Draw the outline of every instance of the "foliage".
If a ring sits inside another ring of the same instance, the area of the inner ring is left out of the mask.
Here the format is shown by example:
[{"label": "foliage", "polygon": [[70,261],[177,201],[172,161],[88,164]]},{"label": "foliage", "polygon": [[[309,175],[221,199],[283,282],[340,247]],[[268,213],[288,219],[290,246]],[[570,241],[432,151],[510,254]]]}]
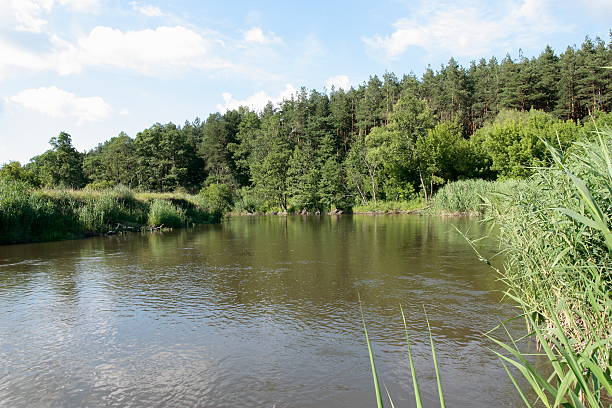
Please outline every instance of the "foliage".
[{"label": "foliage", "polygon": [[551,163],[551,157],[544,143],[548,142],[565,149],[576,139],[579,133],[576,125],[570,121],[559,121],[551,115],[540,111],[532,110],[528,112],[506,111],[501,112],[493,123],[482,128],[474,136],[476,141],[482,145],[483,149],[492,160],[491,170],[496,171],[501,178],[526,177],[531,175],[536,167],[544,167]]},{"label": "foliage", "polygon": [[212,184],[200,190],[198,197],[201,201],[201,206],[206,209],[209,213],[216,214],[220,216],[228,212],[233,208],[234,200],[233,194],[231,188],[225,184]]},{"label": "foliage", "polygon": [[0,180],[9,181],[16,181],[25,183],[35,187],[38,184],[35,175],[29,170],[16,161],[12,161],[0,167]]},{"label": "foliage", "polygon": [[[157,123],[131,137],[123,132],[85,153],[76,152],[69,135],[63,133],[51,140],[52,148],[22,167],[15,163],[6,164],[0,171],[0,178],[9,178],[48,188],[77,188],[104,189],[120,184],[142,191],[194,193],[209,185],[222,184],[230,187],[233,196],[239,197],[243,188],[248,188],[249,206],[262,210],[325,211],[338,208],[348,212],[355,203],[363,204],[370,201],[407,201],[420,194],[428,199],[446,183],[470,178],[501,179],[530,177],[536,167],[547,166],[552,160],[544,142],[563,149],[579,138],[588,138],[596,128],[610,123],[612,70],[603,68],[612,58],[612,46],[598,38],[592,40],[587,37],[580,47],[570,47],[558,55],[548,46],[535,58],[482,59],[465,68],[452,58],[435,71],[429,67],[419,79],[413,75],[398,76],[388,72],[381,76],[373,75],[367,81],[348,90],[336,89],[321,92],[304,88],[276,105],[270,103],[259,113],[243,107],[209,115],[204,122],[197,118],[182,125]],[[238,199],[235,205],[245,207],[245,202]],[[585,136],[577,130],[584,126]]]},{"label": "foliage", "polygon": [[180,186],[192,188],[198,185],[201,181],[201,175],[195,174],[194,169],[201,160],[196,154],[196,144],[194,140],[189,138],[189,135],[181,131],[175,124],[155,124],[150,128],[138,133],[134,141],[136,177],[138,187],[145,190],[162,191],[172,191]]},{"label": "foliage", "polygon": [[[222,214],[213,214],[203,207],[201,197],[168,193],[157,193],[135,194],[125,186],[119,186],[106,190],[35,190],[29,185],[18,181],[0,180],[0,244],[75,238],[90,234],[104,233],[117,229],[118,225],[137,228],[148,223],[151,214],[151,222],[163,221],[155,226],[163,224],[167,227],[177,227],[189,224],[198,224],[218,222]],[[154,204],[162,200],[162,204]]]},{"label": "foliage", "polygon": [[501,196],[521,187],[525,182],[516,180],[496,181],[497,182],[478,179],[471,180],[460,180],[447,184],[435,193],[430,210],[435,214],[447,214],[484,215],[490,213],[491,203],[504,200]]},{"label": "foliage", "polygon": [[91,190],[98,191],[110,189],[115,185],[114,182],[107,180],[97,180],[89,183],[84,187],[84,190]]},{"label": "foliage", "polygon": [[73,146],[71,136],[65,132],[61,132],[57,137],[53,137],[50,141],[52,148],[44,153],[32,159],[29,168],[35,175],[42,186],[49,187],[74,188],[81,188],[86,184],[86,180],[83,170],[83,155],[76,150]]},{"label": "foliage", "polygon": [[410,212],[421,209],[425,206],[425,202],[420,198],[416,198],[408,201],[370,201],[363,204],[356,205],[352,208],[354,213],[385,213],[406,212]]},{"label": "foliage", "polygon": [[179,227],[185,226],[187,222],[187,218],[184,210],[180,208],[168,201],[161,199],[156,199],[151,203],[148,214],[147,223],[150,226]]},{"label": "foliage", "polygon": [[118,135],[101,144],[85,155],[83,163],[83,170],[90,182],[88,186],[94,189],[112,188],[114,185],[121,184],[134,187],[137,185],[137,177],[138,171],[134,171],[135,164],[135,150],[134,141],[123,132]]}]

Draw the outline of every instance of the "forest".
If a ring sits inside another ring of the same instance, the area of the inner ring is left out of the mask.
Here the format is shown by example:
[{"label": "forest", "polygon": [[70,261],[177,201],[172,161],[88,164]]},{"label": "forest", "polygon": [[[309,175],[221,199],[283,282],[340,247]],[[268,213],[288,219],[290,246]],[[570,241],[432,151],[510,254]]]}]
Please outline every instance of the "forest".
[{"label": "forest", "polygon": [[563,150],[584,133],[612,122],[612,70],[603,69],[612,62],[612,42],[587,37],[579,47],[570,46],[558,56],[549,46],[534,58],[506,56],[501,62],[494,58],[473,61],[468,67],[461,66],[453,58],[436,70],[428,67],[420,78],[408,73],[400,77],[390,72],[373,76],[357,87],[319,91],[302,88],[297,94],[277,105],[269,104],[260,112],[244,108],[211,114],[204,120],[197,118],[182,125],[157,123],[131,137],[122,132],[87,152],[79,152],[73,147],[71,135],[63,132],[50,141],[50,149],[27,163],[9,162],[0,169],[0,179],[18,180],[34,187],[101,190],[121,185],[138,191],[196,193],[212,185],[230,197],[238,212],[285,211],[289,212],[350,211],[354,206],[383,201],[405,201],[420,197],[427,199],[448,182],[475,178],[488,180],[524,178],[551,161],[544,142],[551,143]]}]

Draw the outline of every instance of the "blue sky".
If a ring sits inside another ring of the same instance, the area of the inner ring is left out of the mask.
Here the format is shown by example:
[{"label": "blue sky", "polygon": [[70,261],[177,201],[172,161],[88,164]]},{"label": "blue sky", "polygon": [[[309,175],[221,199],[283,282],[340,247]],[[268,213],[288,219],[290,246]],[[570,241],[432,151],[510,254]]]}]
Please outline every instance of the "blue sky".
[{"label": "blue sky", "polygon": [[302,86],[309,88],[350,87],[386,71],[421,74],[428,65],[436,68],[453,56],[465,65],[481,57],[517,55],[520,48],[526,56],[536,55],[549,43],[558,53],[571,44],[580,44],[586,35],[599,36],[607,41],[612,19],[612,0],[511,0],[497,1],[475,0],[439,1],[385,0],[369,1],[186,1],[50,0],[0,0],[0,163],[16,160],[24,162],[48,149],[48,140],[63,130],[71,134],[76,148],[86,150],[124,130],[131,136],[156,122],[182,122],[244,104],[259,109],[267,100],[280,101]]}]

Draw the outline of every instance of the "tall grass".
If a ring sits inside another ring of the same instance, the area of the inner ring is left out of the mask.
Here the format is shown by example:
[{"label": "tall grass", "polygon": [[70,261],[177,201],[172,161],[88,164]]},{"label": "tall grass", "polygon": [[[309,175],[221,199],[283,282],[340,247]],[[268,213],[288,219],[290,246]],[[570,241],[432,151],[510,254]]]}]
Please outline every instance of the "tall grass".
[{"label": "tall grass", "polygon": [[[410,373],[413,386],[415,401],[417,408],[422,408],[423,406],[418,378],[412,354],[411,341],[405,315],[402,307],[400,304],[400,310],[407,343],[407,352],[410,369]],[[374,355],[365,320],[361,299],[359,299],[359,303],[364,333],[367,345],[377,404],[377,408],[384,408],[384,402],[382,397],[382,393],[380,389],[380,381],[376,368]],[[425,309],[424,309],[430,341],[430,345],[433,361],[439,399],[440,407],[445,408],[445,399],[441,381],[441,376],[438,364],[436,351],[430,324]],[[392,407],[394,407],[392,397],[386,389],[387,396]]]},{"label": "tall grass", "polygon": [[488,212],[490,207],[489,202],[498,200],[499,194],[507,194],[527,182],[518,180],[496,181],[490,181],[476,179],[472,180],[461,180],[449,183],[436,192],[434,196],[430,212],[440,215],[469,215],[480,216],[484,215]]},{"label": "tall grass", "polygon": [[[530,184],[514,191],[504,205],[494,207],[494,216],[500,227],[500,241],[506,254],[502,277],[508,287],[508,294],[539,321],[552,322],[556,316],[564,326],[566,334],[585,347],[599,339],[612,338],[612,304],[610,298],[612,287],[612,240],[610,215],[612,211],[612,162],[609,157],[612,146],[612,132],[600,133],[598,141],[576,144],[566,156],[550,146],[555,162],[553,167],[539,170]],[[609,360],[609,350],[604,357],[603,361]]]},{"label": "tall grass", "polygon": [[502,358],[519,369],[544,406],[604,406],[604,400],[612,394],[612,298],[612,236],[611,232],[612,196],[612,130],[600,131],[589,141],[577,143],[565,154],[548,145],[555,163],[552,167],[538,170],[531,183],[509,195],[506,204],[492,208],[501,231],[500,240],[507,259],[500,273],[508,288],[506,293],[522,307],[528,324],[554,370],[551,376],[545,378],[531,366],[515,344],[507,344],[497,341],[511,355]]},{"label": "tall grass", "polygon": [[183,209],[167,201],[159,199],[155,199],[151,204],[148,216],[148,225],[153,226],[180,227],[185,226],[187,222],[187,218]]},{"label": "tall grass", "polygon": [[171,227],[218,222],[221,216],[206,209],[201,197],[184,194],[160,193],[134,193],[128,188],[121,186],[105,190],[34,190],[28,185],[20,182],[0,180],[0,244],[75,238],[91,234],[104,233],[116,228],[118,223],[124,226],[133,226],[150,225]]}]

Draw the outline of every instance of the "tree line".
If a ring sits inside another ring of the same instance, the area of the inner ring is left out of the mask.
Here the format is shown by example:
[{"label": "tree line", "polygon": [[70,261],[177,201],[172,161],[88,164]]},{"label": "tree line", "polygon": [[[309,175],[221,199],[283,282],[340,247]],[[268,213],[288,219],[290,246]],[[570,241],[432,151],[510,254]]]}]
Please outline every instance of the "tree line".
[{"label": "tree line", "polygon": [[325,92],[302,88],[295,96],[276,105],[269,104],[260,112],[242,108],[211,114],[204,122],[198,118],[182,125],[157,123],[132,138],[123,133],[82,154],[73,147],[70,135],[62,132],[51,140],[51,149],[22,166],[16,162],[7,163],[0,171],[0,177],[20,179],[40,187],[105,188],[120,184],[140,190],[195,192],[208,185],[222,185],[231,192],[240,208],[247,211],[272,209],[306,211],[349,209],[356,203],[381,200],[407,200],[421,194],[427,197],[445,183],[460,179],[478,178],[489,179],[525,177],[549,160],[542,139],[567,147],[577,138],[587,118],[594,117],[601,123],[612,123],[612,71],[604,68],[612,62],[612,43],[587,37],[580,47],[569,47],[559,56],[548,46],[537,57],[513,59],[508,55],[500,62],[493,58],[472,62],[466,69],[452,58],[437,70],[428,68],[420,78],[410,74],[399,77],[387,71],[381,78],[375,75],[362,84],[349,90],[335,89]]}]

